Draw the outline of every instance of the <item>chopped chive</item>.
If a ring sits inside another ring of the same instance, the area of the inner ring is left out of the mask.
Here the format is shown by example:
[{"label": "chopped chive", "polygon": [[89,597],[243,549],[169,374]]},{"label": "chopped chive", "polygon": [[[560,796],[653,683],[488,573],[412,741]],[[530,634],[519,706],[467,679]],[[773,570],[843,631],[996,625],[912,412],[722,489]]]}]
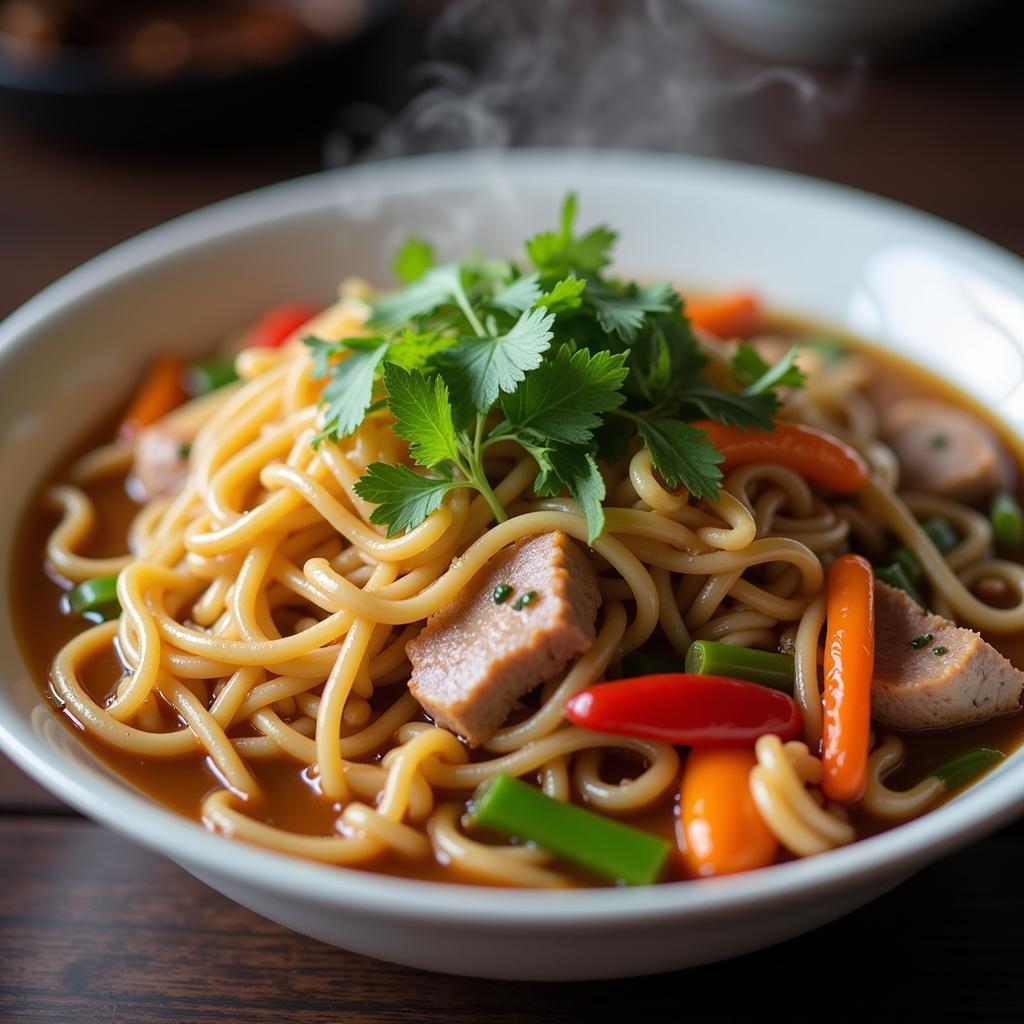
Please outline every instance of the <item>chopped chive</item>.
[{"label": "chopped chive", "polygon": [[512,606],[514,610],[521,610],[534,602],[538,596],[537,592],[533,591],[529,591],[517,599]]},{"label": "chopped chive", "polygon": [[933,654],[940,657],[946,654],[948,649],[944,646],[940,645],[933,648],[932,651]]},{"label": "chopped chive", "polygon": [[502,604],[512,595],[513,589],[509,584],[503,583],[495,587],[492,594],[493,600],[495,604]]},{"label": "chopped chive", "polygon": [[1016,499],[1008,493],[1002,491],[993,498],[990,510],[990,520],[996,547],[1003,551],[1014,552],[1024,547],[1024,511]]},{"label": "chopped chive", "polygon": [[649,885],[659,878],[670,851],[669,843],[651,834],[577,806],[553,799],[531,785],[506,775],[499,775],[478,789],[472,800],[471,821],[523,841],[534,842],[553,853],[584,868],[613,880],[632,885]]},{"label": "chopped chive", "polygon": [[637,651],[625,655],[622,660],[622,676],[629,677],[672,672],[678,672],[682,670],[682,660],[679,655],[644,652]]},{"label": "chopped chive", "polygon": [[191,444],[186,442],[179,445],[178,450],[178,455],[183,459],[188,459],[191,451]]},{"label": "chopped chive", "polygon": [[877,567],[875,573],[877,578],[889,586],[903,591],[922,608],[925,608],[925,603],[920,593],[901,566],[896,561],[888,565]]},{"label": "chopped chive", "polygon": [[122,612],[117,596],[117,576],[106,576],[84,581],[65,595],[63,602],[66,612],[78,614],[94,622],[103,622],[115,618]]},{"label": "chopped chive", "polygon": [[956,789],[975,778],[989,768],[1003,760],[1005,756],[998,748],[978,747],[969,750],[951,759],[933,770],[930,774],[941,779],[949,790]]},{"label": "chopped chive", "polygon": [[792,695],[794,684],[794,658],[789,655],[734,646],[717,642],[698,640],[691,645],[686,656],[685,669],[690,674],[724,676],[743,680],[770,687]]},{"label": "chopped chive", "polygon": [[185,372],[185,382],[186,390],[194,397],[210,393],[238,380],[233,360],[217,357],[192,364]]},{"label": "chopped chive", "polygon": [[929,633],[917,636],[910,640],[910,647],[916,650],[925,647],[933,641],[933,635]]},{"label": "chopped chive", "polygon": [[949,521],[941,517],[931,517],[921,523],[922,529],[943,556],[959,545],[959,538]]},{"label": "chopped chive", "polygon": [[949,439],[946,435],[940,434],[935,434],[930,440],[930,447],[933,449],[940,450],[949,446]]},{"label": "chopped chive", "polygon": [[922,566],[914,553],[908,548],[902,546],[895,549],[892,553],[893,562],[901,568],[907,577],[915,586],[920,583],[924,575]]}]

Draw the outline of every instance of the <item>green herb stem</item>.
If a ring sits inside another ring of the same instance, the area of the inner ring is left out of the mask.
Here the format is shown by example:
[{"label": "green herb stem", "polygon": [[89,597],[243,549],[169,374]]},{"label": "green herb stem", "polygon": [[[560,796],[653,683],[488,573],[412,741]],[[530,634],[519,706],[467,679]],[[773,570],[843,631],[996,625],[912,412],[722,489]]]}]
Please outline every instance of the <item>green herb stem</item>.
[{"label": "green herb stem", "polygon": [[997,749],[985,747],[976,747],[956,756],[933,770],[930,774],[941,779],[948,790],[954,790],[965,784],[1004,759],[1005,755]]},{"label": "green herb stem", "polygon": [[686,672],[691,674],[721,676],[748,681],[782,691],[792,695],[794,687],[794,658],[790,655],[739,647],[717,642],[698,640],[689,647],[685,663]]}]

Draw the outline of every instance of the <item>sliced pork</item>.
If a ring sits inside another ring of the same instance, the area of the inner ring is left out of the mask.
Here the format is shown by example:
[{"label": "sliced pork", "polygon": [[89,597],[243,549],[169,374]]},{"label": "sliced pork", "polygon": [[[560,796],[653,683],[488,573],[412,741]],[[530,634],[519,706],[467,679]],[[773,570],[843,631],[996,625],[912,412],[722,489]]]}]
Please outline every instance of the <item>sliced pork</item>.
[{"label": "sliced pork", "polygon": [[876,655],[872,697],[872,717],[880,724],[902,729],[946,729],[979,721],[1018,709],[1024,684],[1024,675],[977,633],[923,610],[902,591],[875,582]]},{"label": "sliced pork", "polygon": [[551,532],[521,540],[498,554],[456,599],[433,616],[406,649],[412,668],[409,689],[432,718],[476,746],[486,741],[501,726],[520,697],[555,675],[593,643],[600,596],[596,574],[584,549],[562,532]]}]

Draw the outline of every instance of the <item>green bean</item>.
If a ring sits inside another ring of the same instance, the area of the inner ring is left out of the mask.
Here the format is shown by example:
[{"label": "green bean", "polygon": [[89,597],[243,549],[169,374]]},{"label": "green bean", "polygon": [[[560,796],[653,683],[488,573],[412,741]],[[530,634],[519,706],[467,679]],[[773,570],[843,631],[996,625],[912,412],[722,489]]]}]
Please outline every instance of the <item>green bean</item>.
[{"label": "green bean", "polygon": [[934,769],[930,774],[941,779],[949,790],[957,789],[1004,759],[1005,755],[997,749],[984,747],[977,747],[964,752]]},{"label": "green bean", "polygon": [[1001,492],[995,496],[991,504],[990,517],[996,547],[1005,552],[1014,552],[1024,547],[1024,511],[1016,499],[1008,492]]},{"label": "green bean", "polygon": [[552,799],[533,786],[507,775],[500,775],[479,787],[472,800],[471,821],[523,841],[530,841],[575,864],[613,880],[633,885],[651,884],[660,876],[670,851],[669,843],[651,834],[577,806]]},{"label": "green bean", "polygon": [[717,642],[698,640],[691,645],[687,654],[685,666],[687,673],[729,677],[764,685],[792,695],[794,688],[794,658],[790,655],[734,646]]}]

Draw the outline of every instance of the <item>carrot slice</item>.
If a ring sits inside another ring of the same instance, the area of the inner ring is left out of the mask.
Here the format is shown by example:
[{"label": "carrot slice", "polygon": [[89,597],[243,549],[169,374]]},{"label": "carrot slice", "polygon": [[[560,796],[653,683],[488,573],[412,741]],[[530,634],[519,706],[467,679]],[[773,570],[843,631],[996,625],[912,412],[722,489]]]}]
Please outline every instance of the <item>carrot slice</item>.
[{"label": "carrot slice", "polygon": [[184,402],[187,397],[184,382],[185,363],[179,357],[167,356],[160,358],[152,365],[144,382],[121,422],[118,434],[123,441],[131,441],[142,428],[155,422]]},{"label": "carrot slice", "polygon": [[702,877],[740,872],[768,865],[776,859],[779,843],[761,817],[750,793],[749,774],[757,762],[753,752],[745,749],[701,748],[692,750],[686,760],[680,795],[679,844],[687,871],[693,876]]},{"label": "carrot slice", "polygon": [[858,492],[867,482],[869,471],[864,459],[855,449],[831,435],[802,424],[778,422],[772,431],[744,430],[707,420],[693,422],[693,426],[706,432],[714,445],[726,460],[722,468],[725,473],[744,464],[765,462],[782,465],[799,473],[806,478],[839,494],[848,494]]},{"label": "carrot slice", "polygon": [[687,301],[686,312],[691,322],[724,340],[740,337],[749,337],[758,332],[761,326],[762,318],[760,303],[754,295],[744,292],[715,297],[701,301]]},{"label": "carrot slice", "polygon": [[843,555],[834,562],[828,574],[827,627],[824,668],[823,790],[830,799],[847,803],[859,799],[863,792],[867,770],[875,641],[874,618],[874,575],[870,563],[859,555]]}]

